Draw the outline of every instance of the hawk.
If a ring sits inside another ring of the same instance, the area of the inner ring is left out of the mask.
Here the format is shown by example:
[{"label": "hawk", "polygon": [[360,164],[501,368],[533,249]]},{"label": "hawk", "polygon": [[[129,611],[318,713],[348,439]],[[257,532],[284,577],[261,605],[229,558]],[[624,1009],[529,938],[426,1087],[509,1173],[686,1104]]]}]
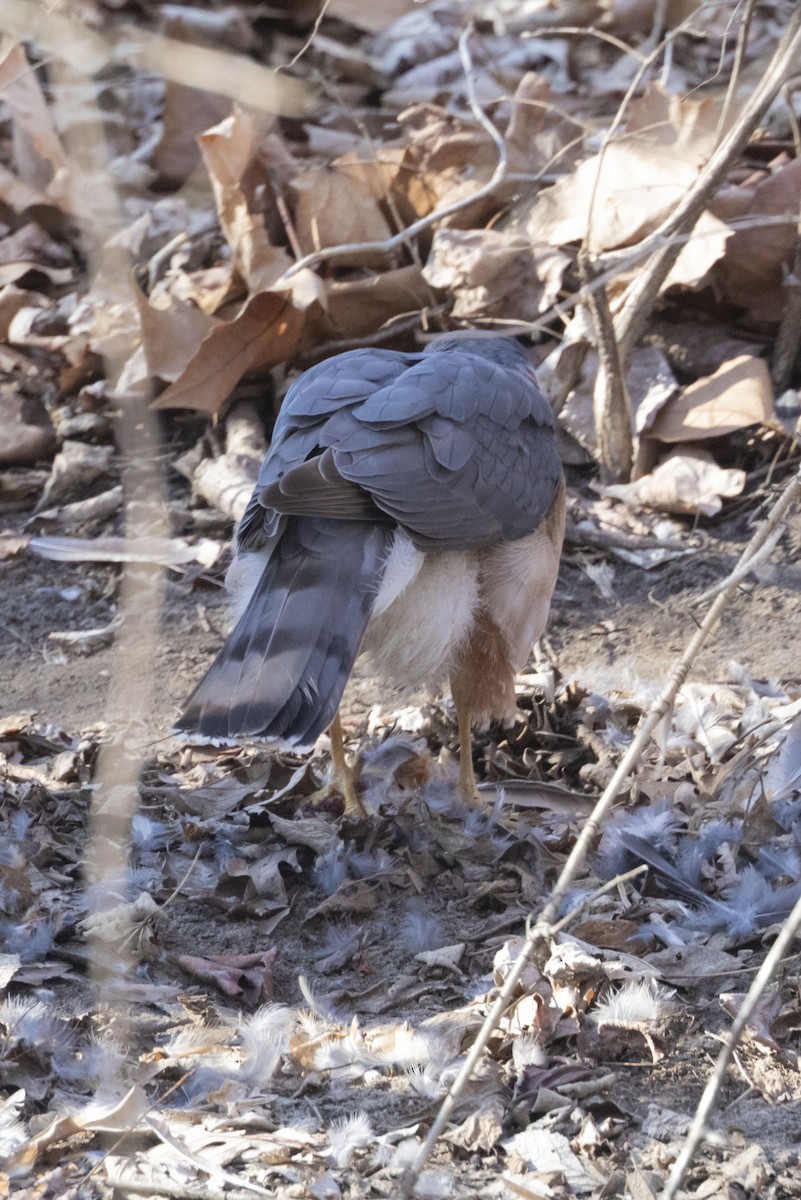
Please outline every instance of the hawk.
[{"label": "hawk", "polygon": [[540,391],[522,346],[512,339],[444,338],[417,353],[365,348],[339,354],[306,371],[289,387],[253,494],[240,523],[228,582],[242,613],[227,641],[187,703],[176,729],[210,740],[274,739],[306,748],[330,728],[334,773],[345,793],[346,811],[360,810],[343,749],[338,707],[358,654],[368,653],[378,675],[405,687],[450,680],[460,736],[460,790],[470,803],[477,798],[471,751],[471,727],[486,728],[492,720],[511,720],[515,710],[514,678],[544,629],[556,580],[564,529],[564,485],[550,405]]}]

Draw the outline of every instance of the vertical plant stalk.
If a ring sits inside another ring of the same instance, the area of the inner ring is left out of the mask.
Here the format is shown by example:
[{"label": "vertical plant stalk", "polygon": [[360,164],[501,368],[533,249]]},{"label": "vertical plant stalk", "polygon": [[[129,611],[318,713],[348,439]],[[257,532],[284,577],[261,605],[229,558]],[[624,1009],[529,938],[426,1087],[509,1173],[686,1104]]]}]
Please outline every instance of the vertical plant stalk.
[{"label": "vertical plant stalk", "polygon": [[[141,757],[136,744],[141,741],[141,718],[152,710],[154,662],[163,596],[164,568],[155,564],[127,563],[123,567],[118,604],[120,626],[115,638],[108,706],[116,725],[114,736],[101,746],[95,769],[86,870],[100,909],[119,902],[119,887],[128,870],[128,831],[137,807]],[[128,277],[130,269],[127,252],[109,246],[109,240],[122,224],[119,202],[108,166],[108,153],[98,105],[87,114],[88,96],[93,95],[93,80],[66,63],[55,59],[51,67],[66,131],[72,128],[68,110],[72,96],[82,96],[83,106],[74,127],[81,132],[73,138],[67,131],[63,139],[83,202],[75,206],[92,288],[110,306],[135,305]],[[104,359],[106,377],[118,403],[114,434],[120,460],[125,509],[125,537],[132,540],[146,535],[169,538],[164,483],[158,457],[158,418],[149,410],[150,390],[118,391],[127,355],[122,348]],[[130,928],[114,949],[115,959],[111,964],[96,946],[89,966],[97,987],[109,976],[134,968],[136,957],[134,932]],[[125,1012],[121,1006],[117,1017],[124,1023]]]},{"label": "vertical plant stalk", "polygon": [[626,482],[630,479],[633,460],[633,439],[631,405],[625,378],[625,365],[621,358],[606,290],[596,279],[596,272],[591,263],[585,241],[579,252],[578,263],[582,284],[581,298],[592,318],[599,361],[599,371],[593,394],[594,418],[597,452],[603,483]]}]

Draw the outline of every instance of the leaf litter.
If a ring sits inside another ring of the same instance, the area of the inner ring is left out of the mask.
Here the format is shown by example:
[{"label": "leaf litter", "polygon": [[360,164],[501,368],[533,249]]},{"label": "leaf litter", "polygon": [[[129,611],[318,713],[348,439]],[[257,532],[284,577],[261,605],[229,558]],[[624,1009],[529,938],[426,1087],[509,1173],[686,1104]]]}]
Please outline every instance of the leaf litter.
[{"label": "leaf litter", "polygon": [[[351,344],[415,347],[415,335],[464,326],[534,330],[543,381],[568,374],[578,241],[616,258],[611,303],[639,267],[625,257],[671,213],[717,141],[732,55],[724,4],[717,23],[693,4],[664,9],[678,52],[638,88],[616,137],[604,140],[651,36],[652,6],[580,5],[553,18],[546,5],[391,4],[373,10],[334,0],[327,6],[154,6],[131,17],[119,3],[66,5],[85,19],[69,36],[107,64],[94,80],[121,210],[100,271],[88,274],[75,220],[104,216],[99,162],[73,148],[92,111],[78,81],[42,67],[35,42],[6,41],[3,54],[0,264],[4,414],[0,443],[5,565],[32,554],[62,564],[162,562],[191,594],[220,570],[224,542],[249,493],[279,400],[297,370]],[[325,752],[307,761],[257,748],[203,753],[169,745],[147,750],[133,823],[112,836],[128,869],[103,880],[88,857],[86,815],[103,746],[136,764],[139,750],[116,728],[54,724],[42,703],[2,718],[0,1106],[1,1192],[21,1195],[187,1193],[200,1186],[288,1196],[395,1195],[519,948],[526,913],[536,910],[652,697],[635,678],[588,669],[533,671],[521,679],[516,726],[476,741],[488,808],[467,813],[455,802],[453,722],[441,702],[377,703],[361,718],[360,776],[368,819],[353,824],[314,797],[325,781]],[[566,903],[574,921],[530,962],[416,1195],[651,1195],[678,1154],[702,1080],[698,1063],[714,1049],[776,930],[801,893],[798,845],[798,680],[766,684],[735,665],[728,680],[686,684]],[[629,363],[639,477],[595,494],[585,480],[595,453],[590,359],[560,409],[565,462],[572,465],[567,579],[583,575],[614,616],[621,571],[699,563],[732,499],[797,461],[792,402],[779,413],[766,364],[790,287],[799,207],[795,99],[791,94],[721,184],[663,288],[659,309]],[[714,1129],[690,1179],[697,1195],[728,1195],[731,1186],[799,1195],[787,1114],[799,1103],[799,1009],[792,965],[756,1011],[725,1092],[731,1118]],[[115,422],[127,403],[152,391],[167,423],[174,536],[123,540]],[[210,47],[281,68],[301,50],[285,119],[187,80],[163,58],[134,65],[156,29],[190,52]],[[119,633],[112,579],[84,567],[73,605],[98,592],[73,644],[92,654]],[[787,5],[762,4],[754,16],[744,65],[756,72],[787,17]],[[499,149],[470,101],[474,98],[505,143],[508,165],[495,184]],[[599,895],[599,885],[642,863],[647,874]],[[475,17],[468,72],[458,42],[467,13]],[[48,653],[50,668],[73,652],[61,631]],[[109,271],[131,282],[127,299],[109,292]],[[126,366],[116,382],[104,379],[103,355]],[[415,221],[431,221],[413,241],[393,240]]]}]

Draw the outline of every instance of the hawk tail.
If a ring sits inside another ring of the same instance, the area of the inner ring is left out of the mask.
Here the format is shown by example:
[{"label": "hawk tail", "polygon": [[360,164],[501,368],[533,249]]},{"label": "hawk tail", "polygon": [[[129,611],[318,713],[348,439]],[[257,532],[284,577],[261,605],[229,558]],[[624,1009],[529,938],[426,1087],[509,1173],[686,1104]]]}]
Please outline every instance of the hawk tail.
[{"label": "hawk tail", "polygon": [[286,741],[309,747],[330,724],[336,713],[368,623],[383,571],[392,535],[391,529],[367,522],[302,517],[290,519],[263,572],[247,606],[229,638],[188,701],[175,730],[214,740],[233,741],[256,737]]}]

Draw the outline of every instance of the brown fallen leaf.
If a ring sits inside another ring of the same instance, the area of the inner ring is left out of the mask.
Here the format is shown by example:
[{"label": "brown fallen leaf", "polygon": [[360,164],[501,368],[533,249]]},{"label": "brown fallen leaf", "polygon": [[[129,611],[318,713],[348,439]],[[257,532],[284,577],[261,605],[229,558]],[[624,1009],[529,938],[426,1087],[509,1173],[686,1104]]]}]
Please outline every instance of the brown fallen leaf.
[{"label": "brown fallen leaf", "polygon": [[532,321],[554,304],[562,285],[562,279],[570,261],[565,254],[549,246],[534,246],[526,235],[492,229],[459,230],[441,229],[436,232],[423,277],[433,286],[445,290],[454,296],[453,316],[465,319],[490,317]]},{"label": "brown fallen leaf", "polygon": [[53,284],[64,284],[70,281],[73,275],[72,255],[64,246],[54,240],[37,224],[30,222],[0,240],[0,285],[5,286],[14,283],[32,271],[45,275]]},{"label": "brown fallen leaf", "polygon": [[796,159],[771,171],[753,185],[722,190],[710,205],[711,212],[724,221],[737,223],[732,236],[727,240],[724,256],[715,266],[712,278],[716,290],[728,303],[742,306],[752,319],[760,322],[779,320],[785,308],[785,276],[790,266],[797,235],[797,221],[801,197],[801,159]]},{"label": "brown fallen leaf", "polygon": [[[391,180],[398,172],[398,163],[359,162],[354,153],[333,162],[301,172],[292,183],[297,196],[295,215],[296,230],[303,252],[308,253],[334,245],[385,240],[394,232],[379,204],[385,197]],[[380,268],[387,265],[386,254],[374,252],[355,252],[340,262],[350,265],[356,264]]]},{"label": "brown fallen leaf", "polygon": [[[292,289],[259,292],[250,298],[233,320],[215,325],[204,339],[182,373],[151,406],[156,409],[189,408],[212,414],[218,413],[243,375],[254,369],[265,370],[291,357],[298,343],[306,318],[306,309],[321,295],[322,284],[311,272],[305,271],[292,278]],[[305,282],[307,294],[301,293]]]},{"label": "brown fallen leaf", "polygon": [[51,114],[42,91],[38,74],[32,67],[20,43],[10,39],[0,52],[0,88],[4,103],[11,109],[13,116],[12,156],[15,173],[26,184],[45,193],[51,201],[66,211],[73,211],[71,174],[65,152],[52,121]]},{"label": "brown fallen leaf", "polygon": [[365,880],[349,880],[340,885],[335,892],[310,911],[304,919],[304,924],[320,916],[328,916],[338,913],[369,914],[374,911],[377,901],[376,888]]},{"label": "brown fallen leaf", "polygon": [[711,98],[700,101],[670,96],[658,85],[652,85],[641,100],[630,103],[627,132],[607,145],[603,153],[583,161],[577,169],[540,194],[534,202],[526,227],[532,239],[558,246],[583,239],[589,232],[590,248],[595,252],[633,244],[655,228],[670,212],[696,178],[714,144],[717,115]]},{"label": "brown fallen leaf", "polygon": [[[255,115],[235,107],[234,112],[216,126],[205,131],[199,139],[203,161],[210,178],[222,231],[231,250],[233,268],[252,294],[269,289],[291,265],[292,261],[285,250],[271,244],[265,225],[262,196],[269,179],[259,153],[272,118],[257,119]],[[285,173],[291,156],[275,134],[269,144],[274,155],[279,155]]]},{"label": "brown fallen leaf", "polygon": [[415,312],[432,304],[434,296],[419,267],[411,265],[375,274],[370,274],[361,279],[326,282],[324,309],[316,306],[310,314],[310,319],[301,344],[300,352],[310,352],[326,339],[339,337],[360,338],[378,330],[400,313]]},{"label": "brown fallen leaf", "polygon": [[149,371],[158,378],[171,383],[178,379],[194,356],[204,339],[219,322],[192,304],[182,302],[169,295],[159,297],[157,302],[152,302],[142,294],[137,287],[133,291],[140,317],[142,344]]}]

